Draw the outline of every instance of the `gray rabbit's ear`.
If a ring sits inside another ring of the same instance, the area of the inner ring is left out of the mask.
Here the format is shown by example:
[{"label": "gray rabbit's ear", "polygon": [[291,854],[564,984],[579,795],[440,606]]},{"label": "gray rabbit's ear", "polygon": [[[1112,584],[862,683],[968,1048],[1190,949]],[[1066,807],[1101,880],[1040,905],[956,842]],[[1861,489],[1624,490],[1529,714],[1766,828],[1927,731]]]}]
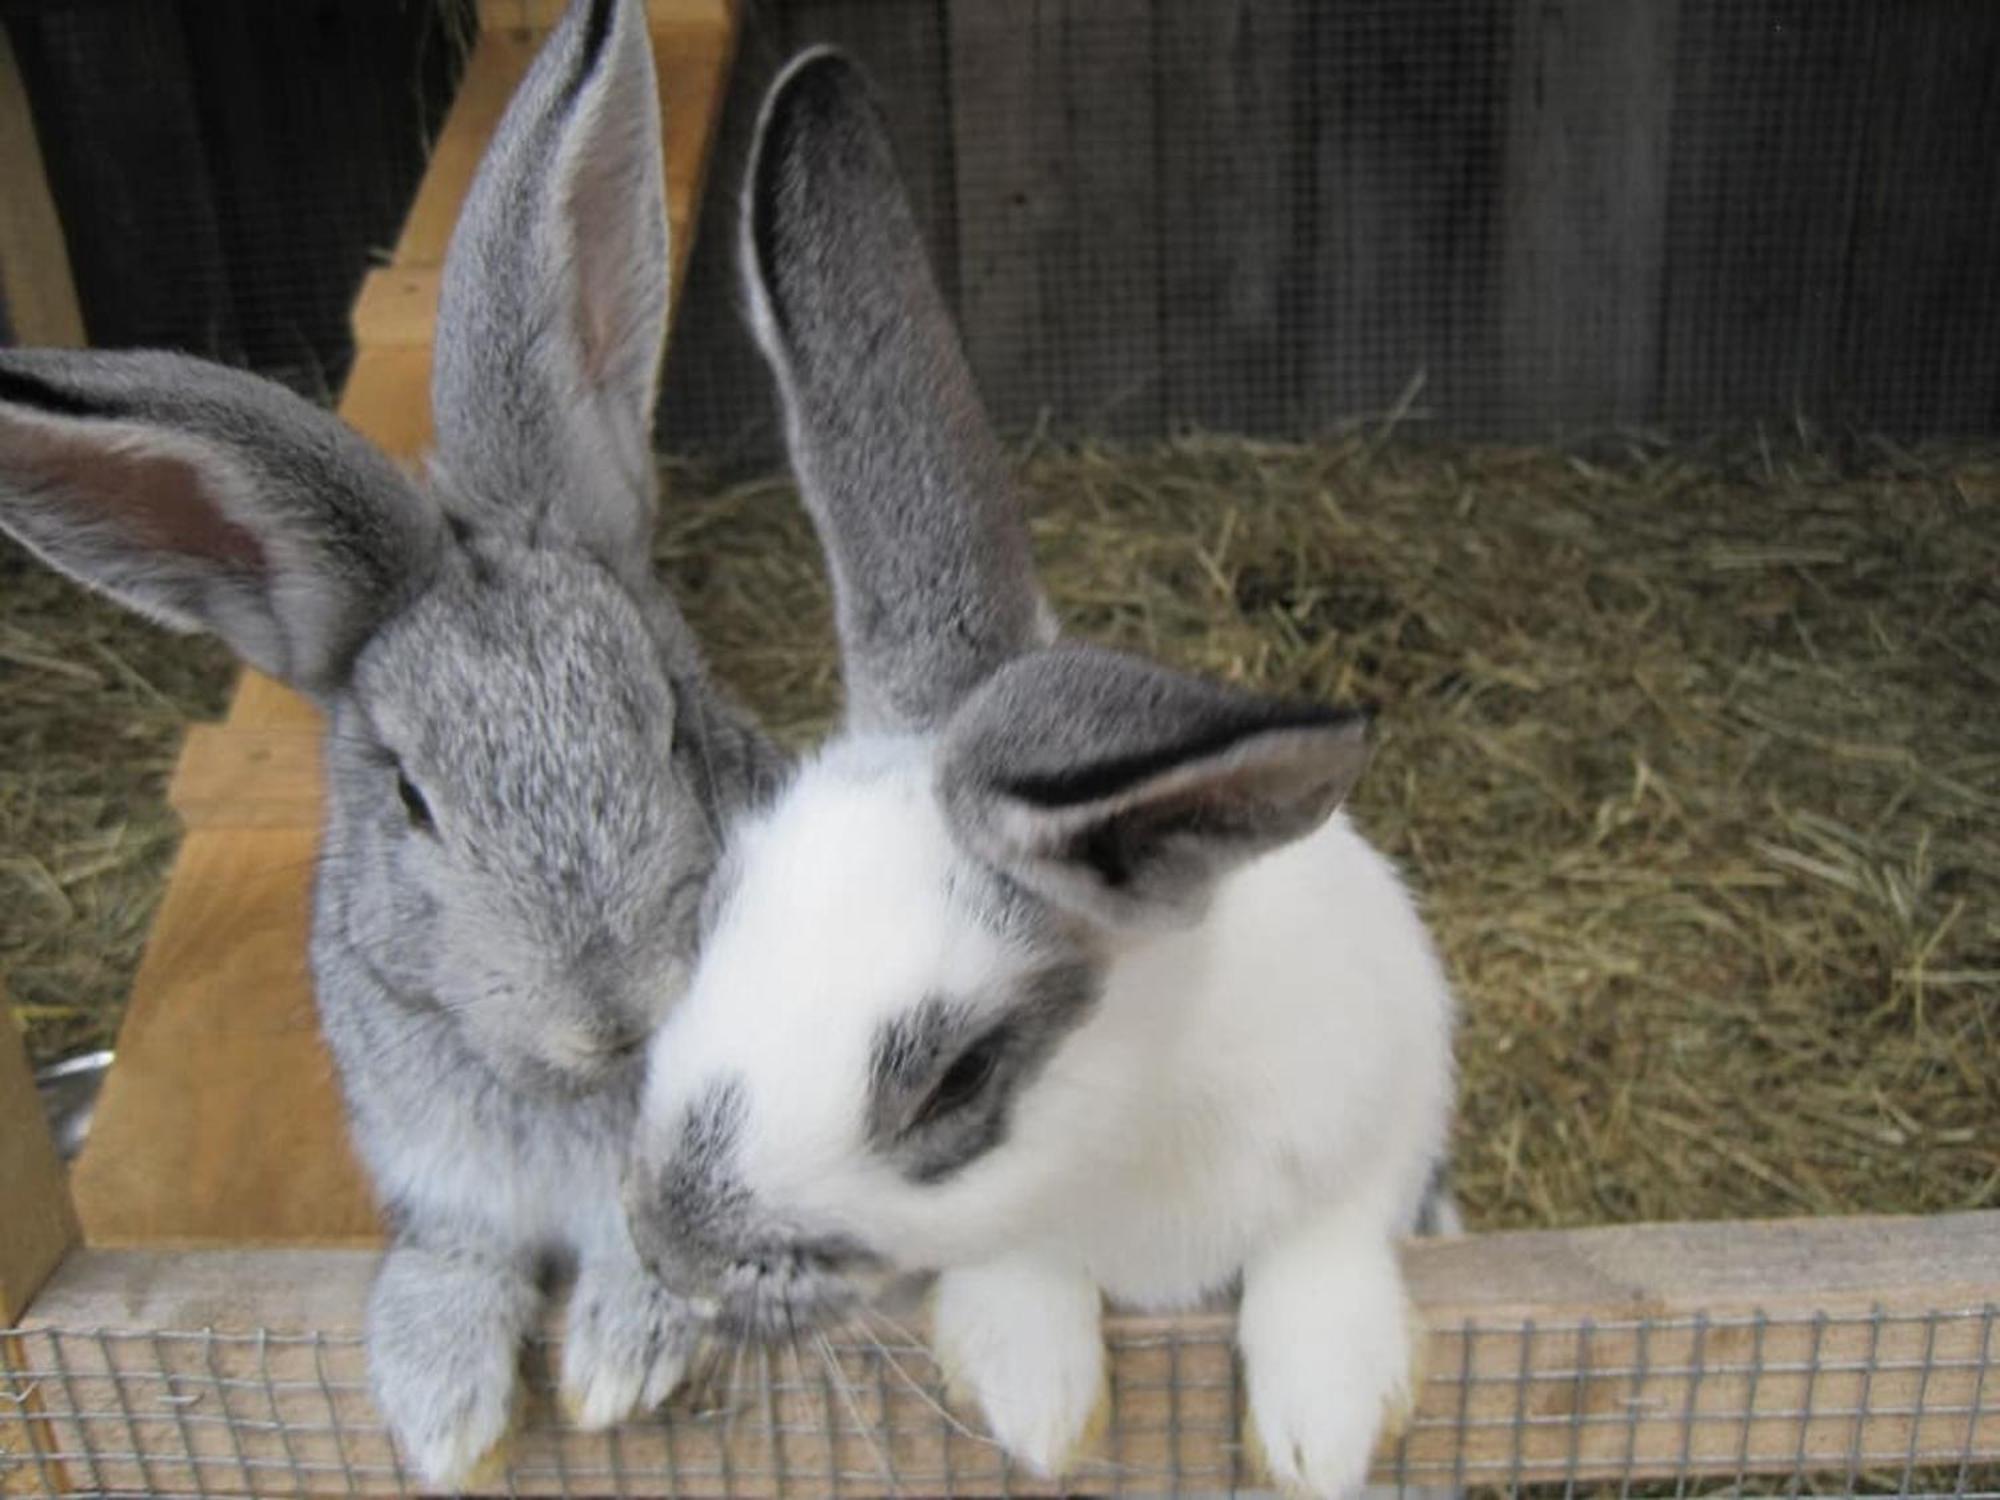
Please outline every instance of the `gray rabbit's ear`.
[{"label": "gray rabbit's ear", "polygon": [[433,388],[437,462],[455,497],[480,522],[540,541],[580,545],[616,566],[648,555],[658,487],[650,440],[669,308],[668,236],[657,89],[642,0],[573,0],[512,98],[467,197],[447,255],[441,291]]},{"label": "gray rabbit's ear", "polygon": [[424,575],[445,538],[444,517],[385,457],[327,413],[257,377],[175,355],[8,351],[0,354],[0,525],[53,566],[166,626],[215,632],[257,668],[318,696],[338,688],[360,643]]},{"label": "gray rabbit's ear", "polygon": [[922,729],[935,726],[1002,662],[1053,637],[1053,621],[1035,581],[1025,518],[936,284],[896,169],[881,113],[861,71],[844,56],[822,48],[795,60],[776,83],[764,107],[745,188],[743,254],[753,321],[783,401],[794,468],[831,565],[850,726],[866,729]]},{"label": "gray rabbit's ear", "polygon": [[938,786],[955,833],[969,850],[1048,899],[1093,921],[1114,925],[1186,921],[1199,913],[1216,881],[1234,865],[1317,829],[1343,800],[1366,762],[1366,715],[1263,698],[1097,648],[1061,647],[1026,657],[1001,669],[966,705],[948,730]]}]

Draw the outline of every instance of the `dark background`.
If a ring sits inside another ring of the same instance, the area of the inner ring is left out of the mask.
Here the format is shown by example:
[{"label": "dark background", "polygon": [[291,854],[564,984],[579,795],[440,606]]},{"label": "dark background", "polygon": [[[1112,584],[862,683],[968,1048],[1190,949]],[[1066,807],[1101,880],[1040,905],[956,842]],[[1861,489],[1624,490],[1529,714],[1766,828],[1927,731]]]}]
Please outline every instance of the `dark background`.
[{"label": "dark background", "polygon": [[[2000,429],[2000,7],[1987,0],[768,0],[752,5],[671,363],[661,432],[668,447],[763,459],[773,436],[764,379],[741,331],[734,279],[733,180],[762,82],[793,47],[833,39],[858,53],[882,83],[920,216],[988,396],[1004,426],[1142,438],[1186,425],[1291,436],[1394,410],[1452,435],[1574,439],[1615,425],[1696,437],[1800,421],[1909,439],[1988,437]],[[336,390],[349,360],[345,312],[374,251],[392,242],[475,25],[459,0],[0,0],[32,101],[91,339],[100,345],[167,344],[250,365],[317,394]]]}]

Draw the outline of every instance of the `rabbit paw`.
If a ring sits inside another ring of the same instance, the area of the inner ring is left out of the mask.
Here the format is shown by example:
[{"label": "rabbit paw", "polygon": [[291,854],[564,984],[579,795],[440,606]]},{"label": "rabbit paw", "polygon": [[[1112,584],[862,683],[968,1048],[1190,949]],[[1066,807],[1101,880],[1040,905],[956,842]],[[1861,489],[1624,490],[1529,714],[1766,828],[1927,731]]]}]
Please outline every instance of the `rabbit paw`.
[{"label": "rabbit paw", "polygon": [[399,1246],[389,1253],[370,1295],[367,1331],[368,1364],[374,1397],[397,1444],[429,1487],[447,1491],[461,1489],[500,1465],[500,1448],[514,1416],[518,1350],[539,1301],[532,1282],[514,1268]]},{"label": "rabbit paw", "polygon": [[1239,1330],[1245,1365],[1251,1436],[1273,1481],[1288,1493],[1342,1500],[1361,1492],[1378,1439],[1406,1419],[1411,1388],[1412,1328],[1392,1250],[1386,1243],[1340,1262],[1333,1247],[1322,1239],[1311,1256],[1273,1256],[1247,1273]]},{"label": "rabbit paw", "polygon": [[1073,1270],[1023,1262],[1008,1262],[944,1273],[938,1278],[933,1313],[933,1338],[941,1367],[952,1390],[979,1408],[998,1443],[1011,1456],[1046,1478],[1061,1476],[1090,1437],[1106,1401],[1105,1356],[1100,1327],[1101,1297],[1092,1281]]},{"label": "rabbit paw", "polygon": [[659,1406],[680,1383],[702,1330],[693,1312],[639,1267],[585,1262],[568,1304],[560,1374],[561,1402],[572,1423],[587,1430],[599,1430]]}]

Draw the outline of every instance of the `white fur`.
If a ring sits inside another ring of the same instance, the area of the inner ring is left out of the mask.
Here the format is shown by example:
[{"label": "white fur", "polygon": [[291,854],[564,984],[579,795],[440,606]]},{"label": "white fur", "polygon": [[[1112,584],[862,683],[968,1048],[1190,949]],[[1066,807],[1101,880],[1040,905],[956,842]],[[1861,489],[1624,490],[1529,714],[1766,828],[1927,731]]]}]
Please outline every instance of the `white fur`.
[{"label": "white fur", "polygon": [[[960,896],[973,872],[934,797],[932,747],[916,740],[848,742],[809,765],[779,805],[743,831],[735,880],[687,999],[656,1040],[644,1114],[649,1124],[670,1121],[708,1078],[739,1074],[750,1099],[737,1170],[759,1204],[789,1223],[852,1236],[905,1269],[940,1270],[940,1350],[1013,1452],[1057,1473],[1099,1394],[1078,1351],[1079,1321],[1095,1348],[1095,1302],[1058,1294],[1081,1281],[1143,1308],[1184,1307],[1246,1275],[1243,1334],[1254,1416],[1279,1478],[1319,1493],[1342,1493],[1361,1478],[1384,1407],[1403,1391],[1409,1346],[1392,1242],[1409,1227],[1444,1141],[1451,1091],[1449,990],[1424,928],[1393,869],[1338,814],[1312,834],[1223,878],[1202,920],[1178,931],[1118,935],[1100,1003],[1018,1098],[1005,1142],[938,1185],[911,1184],[871,1153],[863,1133],[868,1055],[877,1026],[931,994],[975,994],[1033,959],[981,924]],[[1038,1281],[1052,1289],[1042,1317],[1026,1310]]]}]

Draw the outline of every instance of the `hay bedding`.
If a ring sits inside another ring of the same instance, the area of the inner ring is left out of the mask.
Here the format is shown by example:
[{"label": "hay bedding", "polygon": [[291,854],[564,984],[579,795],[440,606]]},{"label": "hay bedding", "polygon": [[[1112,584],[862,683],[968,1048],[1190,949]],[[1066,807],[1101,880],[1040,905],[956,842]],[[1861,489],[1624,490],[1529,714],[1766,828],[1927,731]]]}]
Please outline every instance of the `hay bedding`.
[{"label": "hay bedding", "polygon": [[[1356,815],[1418,882],[1465,1003],[1457,1178],[1474,1220],[1487,1226],[1808,1212],[1931,1211],[2000,1204],[2000,464],[1876,455],[1858,476],[1806,453],[1733,462],[1643,450],[1602,467],[1538,450],[1383,448],[1361,439],[1308,448],[1196,439],[1153,450],[1036,452],[1026,462],[1038,551],[1051,592],[1077,632],[1268,689],[1381,704],[1380,749]],[[0,559],[0,963],[42,1056],[109,1035],[173,841],[157,792],[185,719],[217,711],[226,675],[218,652],[133,625],[9,554]],[[677,471],[662,561],[721,673],[786,738],[802,744],[828,727],[838,698],[824,588],[808,528],[782,482],[720,487]]]}]

